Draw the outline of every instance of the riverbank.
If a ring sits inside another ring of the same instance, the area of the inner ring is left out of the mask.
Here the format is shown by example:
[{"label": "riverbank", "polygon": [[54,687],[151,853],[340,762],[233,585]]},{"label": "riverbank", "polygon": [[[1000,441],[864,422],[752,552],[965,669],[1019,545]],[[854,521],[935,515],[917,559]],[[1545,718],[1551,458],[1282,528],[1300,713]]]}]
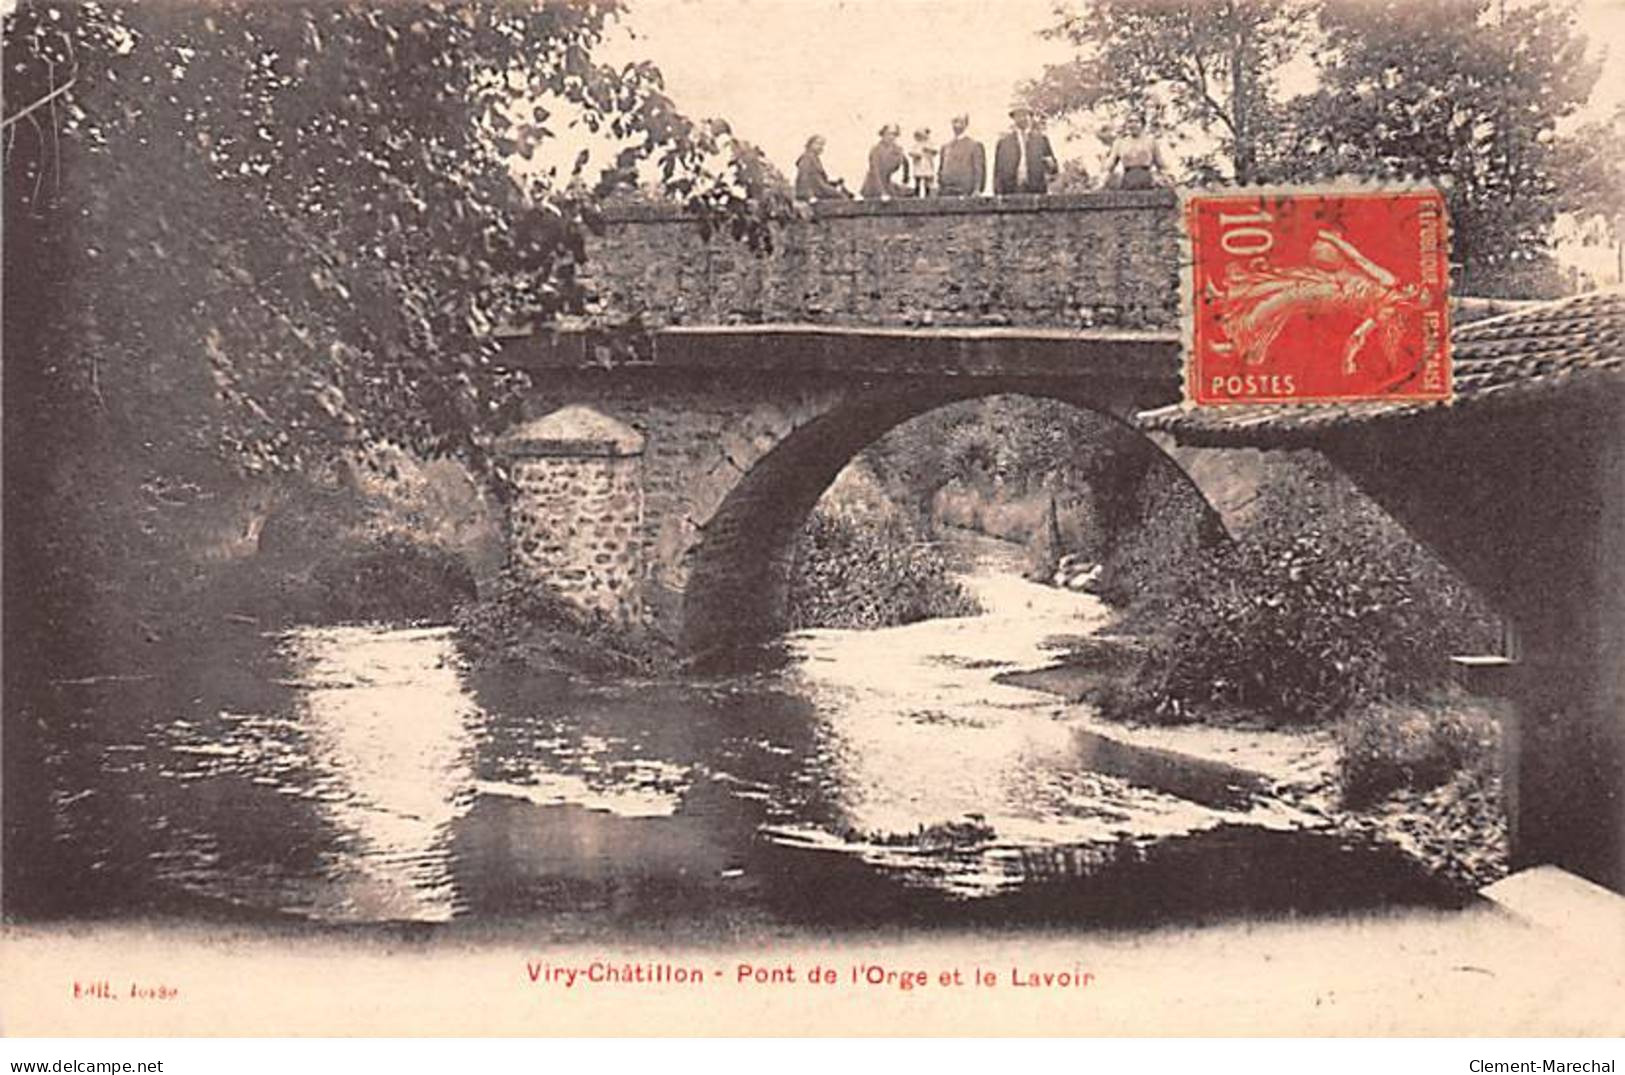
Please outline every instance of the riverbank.
[{"label": "riverbank", "polygon": [[1295,806],[1254,770],[1259,743],[1233,753],[1234,765],[1116,738],[1086,710],[996,677],[1054,663],[1058,634],[1101,631],[1111,614],[1095,596],[1038,585],[1011,573],[1020,548],[966,537],[950,556],[986,614],[873,630],[822,628],[787,637],[782,667],[738,676],[536,675],[524,665],[469,669],[448,628],[304,627],[266,633],[243,623],[245,653],[230,662],[200,651],[151,681],[61,684],[37,748],[32,863],[46,911],[78,917],[219,908],[229,914],[356,924],[511,919],[537,924],[572,915],[619,929],[653,917],[854,927],[886,922],[935,929],[978,923],[1141,924],[1452,902],[1411,858]]},{"label": "riverbank", "polygon": [[[1123,739],[1085,705],[1067,705],[1020,682],[1023,673],[1053,664],[1064,635],[1104,630],[1113,613],[1094,595],[1036,584],[1013,573],[1025,550],[1008,543],[958,531],[946,534],[946,556],[985,611],[981,616],[929,621],[877,631],[804,631],[788,638],[792,689],[825,715],[819,751],[843,772],[840,825],[774,825],[764,835],[778,847],[824,872],[858,866],[961,899],[1019,900],[1042,890],[1076,916],[1107,922],[1120,915],[1170,920],[1248,907],[1277,909],[1417,902],[1460,903],[1462,892],[1437,881],[1401,851],[1359,833],[1339,831],[1326,817],[1276,789],[1289,778],[1305,785],[1323,779],[1336,752],[1322,744],[1306,754],[1299,742],[1261,732],[1252,743],[1229,743],[1199,751]],[[1280,765],[1258,773],[1261,751],[1279,755]],[[938,837],[949,830],[959,836],[948,846]]]},{"label": "riverbank", "polygon": [[[1148,724],[1104,719],[1093,702],[1121,688],[1134,675],[1142,645],[1133,638],[1111,636],[1107,625],[1085,637],[1053,640],[1065,648],[1062,659],[1041,667],[1003,673],[999,681],[1065,698],[1084,732],[1135,748],[1170,752],[1205,763],[1239,768],[1268,788],[1268,793],[1336,832],[1375,839],[1421,864],[1464,896],[1507,875],[1508,839],[1499,772],[1490,767],[1465,767],[1427,789],[1395,788],[1355,804],[1348,789],[1346,731],[1336,726],[1266,727],[1242,713],[1227,713],[1222,723]],[[1488,724],[1494,719],[1488,704],[1457,696],[1443,702],[1465,718]],[[1389,703],[1366,710],[1362,719],[1400,721],[1418,707]]]},{"label": "riverbank", "polygon": [[455,638],[463,661],[473,669],[524,669],[537,675],[632,676],[671,676],[682,670],[678,654],[670,641],[647,629],[616,622],[603,615],[579,607],[521,575],[508,571],[499,576],[478,598],[460,605],[454,614]]}]

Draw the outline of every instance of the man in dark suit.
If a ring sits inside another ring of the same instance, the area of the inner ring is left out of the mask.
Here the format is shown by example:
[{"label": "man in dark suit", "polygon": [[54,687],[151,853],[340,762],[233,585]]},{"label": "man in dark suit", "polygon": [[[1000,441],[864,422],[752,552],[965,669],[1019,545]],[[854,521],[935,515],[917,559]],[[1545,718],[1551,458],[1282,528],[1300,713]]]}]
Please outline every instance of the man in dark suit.
[{"label": "man in dark suit", "polygon": [[954,138],[941,148],[938,175],[939,192],[945,196],[975,196],[982,192],[986,179],[986,155],[982,143],[966,136],[970,117],[962,114],[952,119]]},{"label": "man in dark suit", "polygon": [[994,189],[996,194],[1027,193],[1045,193],[1051,177],[1059,171],[1058,163],[1046,136],[1032,125],[1032,113],[1026,106],[1018,104],[1010,111],[1015,128],[1002,136],[996,146],[994,169]]}]

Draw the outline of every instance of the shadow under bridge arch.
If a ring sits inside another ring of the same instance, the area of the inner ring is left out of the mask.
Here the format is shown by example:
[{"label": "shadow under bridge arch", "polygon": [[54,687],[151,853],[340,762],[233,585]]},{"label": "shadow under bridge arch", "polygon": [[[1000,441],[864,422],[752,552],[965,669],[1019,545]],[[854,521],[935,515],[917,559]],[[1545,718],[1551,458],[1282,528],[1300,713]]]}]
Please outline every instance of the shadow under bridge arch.
[{"label": "shadow under bridge arch", "polygon": [[1219,513],[1181,460],[1170,455],[1163,444],[1125,421],[1135,408],[1133,402],[1102,399],[1100,394],[1041,384],[982,383],[951,387],[870,389],[796,428],[749,467],[713,513],[690,551],[678,635],[682,650],[700,661],[761,645],[784,633],[798,538],[812,508],[841,472],[863,449],[904,423],[941,407],[970,400],[1012,395],[1057,401],[1107,417],[1194,491],[1204,508],[1203,530],[1223,538],[1227,533]]}]

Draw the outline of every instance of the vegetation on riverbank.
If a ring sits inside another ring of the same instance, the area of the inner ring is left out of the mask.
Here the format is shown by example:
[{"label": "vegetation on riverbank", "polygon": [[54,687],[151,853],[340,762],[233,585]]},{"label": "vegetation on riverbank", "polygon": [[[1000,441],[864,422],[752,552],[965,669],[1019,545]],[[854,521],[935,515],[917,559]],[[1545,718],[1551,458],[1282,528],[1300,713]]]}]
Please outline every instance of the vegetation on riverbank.
[{"label": "vegetation on riverbank", "polygon": [[1486,651],[1499,643],[1500,624],[1486,606],[1435,558],[1324,463],[1303,462],[1279,469],[1259,491],[1252,527],[1234,543],[1218,543],[1164,570],[1161,581],[1128,607],[1121,629],[1147,639],[1144,657],[1132,679],[1100,700],[1104,716],[1170,722],[1199,720],[1239,710],[1271,724],[1314,724],[1335,721],[1368,702],[1421,697],[1447,682],[1449,654]]},{"label": "vegetation on riverbank", "polygon": [[485,589],[478,598],[459,607],[455,621],[460,652],[476,667],[523,666],[533,671],[649,675],[672,673],[678,666],[675,650],[666,640],[645,629],[619,623],[571,603],[509,569]]},{"label": "vegetation on riverbank", "polygon": [[934,618],[977,615],[981,610],[974,597],[949,575],[947,564],[939,551],[898,517],[878,518],[814,511],[803,531],[789,597],[789,628],[872,628],[901,625]]},{"label": "vegetation on riverbank", "polygon": [[1336,726],[1335,821],[1343,829],[1366,833],[1395,846],[1460,891],[1469,893],[1507,874],[1509,846],[1502,787],[1500,730],[1489,704],[1451,690],[1439,690],[1419,699],[1372,702],[1345,716]]},{"label": "vegetation on riverbank", "polygon": [[934,547],[920,522],[895,506],[867,468],[861,465],[851,468],[814,509],[805,523],[797,547],[788,596],[787,620],[791,629],[822,627],[871,628],[900,625],[933,618],[975,615],[982,610],[972,595],[951,576],[942,554]]},{"label": "vegetation on riverbank", "polygon": [[[1500,738],[1492,704],[1444,689],[1417,700],[1372,702],[1339,720],[1322,726],[1261,727],[1256,715],[1237,709],[1178,726],[1133,724],[1103,734],[1127,736],[1130,743],[1149,731],[1153,742],[1193,757],[1207,758],[1248,769],[1273,769],[1249,751],[1277,752],[1298,743],[1303,757],[1292,778],[1275,781],[1272,794],[1344,831],[1393,845],[1464,896],[1504,875],[1508,867],[1508,834],[1501,787]],[[1132,690],[1144,643],[1126,636],[1091,636],[1074,642],[1066,659],[1055,667],[1001,674],[999,681],[1043,691],[1099,709],[1100,698]]]},{"label": "vegetation on riverbank", "polygon": [[[7,624],[7,646],[20,674],[14,682],[158,674],[211,644],[220,632],[269,632],[299,624],[448,622],[452,614],[501,563],[503,538],[490,503],[464,469],[446,460],[430,463],[395,448],[345,455],[326,468],[298,477],[248,479],[201,467],[185,482],[141,482],[139,461],[114,467],[110,475],[64,486],[63,495],[39,505],[41,547],[57,553],[48,565],[33,564],[28,584],[34,597]],[[66,523],[90,510],[100,511],[107,526],[75,530]],[[38,630],[21,629],[44,616]],[[78,469],[64,463],[65,477]]]},{"label": "vegetation on riverbank", "polygon": [[[878,628],[940,617],[975,615],[981,610],[974,599],[951,575],[946,561],[915,519],[892,502],[872,473],[860,463],[846,471],[805,520],[791,568],[786,611],[787,628]],[[650,675],[674,674],[684,665],[670,640],[645,627],[620,623],[605,615],[578,607],[510,570],[483,586],[479,598],[462,604],[456,616],[460,649],[474,666],[522,665],[538,671]]]},{"label": "vegetation on riverbank", "polygon": [[1349,811],[1338,816],[1338,822],[1346,831],[1366,833],[1404,852],[1465,898],[1508,875],[1510,850],[1499,776],[1480,769],[1458,772],[1450,780],[1427,791],[1400,790],[1359,811]]},{"label": "vegetation on riverbank", "polygon": [[1177,488],[1145,483],[1140,512],[1094,587],[1121,610],[1109,633],[1076,641],[1061,665],[1008,678],[1090,704],[1107,720],[1148,724],[1221,724],[1267,729],[1324,729],[1335,737],[1335,762],[1308,798],[1338,825],[1396,845],[1465,892],[1494,879],[1506,870],[1506,828],[1500,793],[1499,736],[1488,703],[1466,697],[1451,687],[1448,658],[1453,653],[1493,651],[1500,643],[1500,624],[1492,612],[1443,565],[1321,460],[1299,459],[1274,469],[1251,506],[1250,521],[1234,542],[1200,542],[1200,517],[1178,511]]},{"label": "vegetation on riverbank", "polygon": [[1344,804],[1355,809],[1368,808],[1398,791],[1426,792],[1466,774],[1481,784],[1495,777],[1499,735],[1493,718],[1484,706],[1454,694],[1442,692],[1420,701],[1375,703],[1348,715],[1337,725],[1339,786]]},{"label": "vegetation on riverbank", "polygon": [[[1314,762],[1271,792],[1350,836],[1392,845],[1463,895],[1505,874],[1508,836],[1501,802],[1498,729],[1486,705],[1448,688],[1446,658],[1453,652],[1484,652],[1500,643],[1499,624],[1486,607],[1441,564],[1322,460],[1300,455],[1266,468],[1234,542],[1217,529],[1215,516],[1182,473],[1127,444],[1066,472],[1045,469],[1052,457],[991,419],[1045,421],[1055,405],[1011,398],[996,408],[951,408],[927,416],[905,434],[945,460],[954,479],[931,487],[931,518],[1101,566],[1088,588],[1119,610],[1108,632],[1070,640],[1066,659],[1056,667],[1007,673],[998,679],[1087,703],[1113,721],[1188,727],[1193,755],[1247,768],[1250,758],[1233,733],[1211,740],[1200,724],[1254,729],[1274,751],[1304,735]],[[888,438],[878,446],[881,492],[912,474]],[[1072,432],[1110,442],[1120,429],[1085,416]],[[896,495],[895,502],[920,504],[918,495]]]},{"label": "vegetation on riverbank", "polygon": [[[65,676],[141,674],[227,622],[263,630],[289,622],[444,620],[485,573],[455,537],[406,518],[380,532],[328,519],[266,556],[256,526],[271,512],[320,493],[324,472],[356,454],[398,444],[421,460],[459,461],[488,496],[501,485],[489,448],[521,412],[530,378],[494,363],[503,342],[492,326],[531,327],[582,309],[589,296],[580,267],[601,200],[645,164],[658,169],[662,190],[718,231],[759,245],[785,199],[757,189],[721,126],[687,119],[666,95],[655,66],[594,59],[623,10],[621,3],[457,6],[412,1],[380,5],[220,4],[204,19],[177,5],[23,3],[7,5],[5,94],[31,134],[8,141],[5,157],[5,507],[26,524],[5,528],[7,696]],[[616,136],[556,168],[519,166],[557,146],[552,131],[583,122]]]}]

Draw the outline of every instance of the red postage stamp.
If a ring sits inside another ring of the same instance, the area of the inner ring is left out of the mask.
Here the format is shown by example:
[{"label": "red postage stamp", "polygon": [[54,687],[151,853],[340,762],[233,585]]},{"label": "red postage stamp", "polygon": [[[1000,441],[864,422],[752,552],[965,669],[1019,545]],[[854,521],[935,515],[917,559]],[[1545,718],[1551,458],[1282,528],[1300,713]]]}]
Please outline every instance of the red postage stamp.
[{"label": "red postage stamp", "polygon": [[1197,405],[1382,400],[1441,400],[1450,398],[1447,220],[1442,196],[1433,191],[1253,191],[1187,195],[1182,208],[1191,263],[1186,281],[1187,400]]}]

